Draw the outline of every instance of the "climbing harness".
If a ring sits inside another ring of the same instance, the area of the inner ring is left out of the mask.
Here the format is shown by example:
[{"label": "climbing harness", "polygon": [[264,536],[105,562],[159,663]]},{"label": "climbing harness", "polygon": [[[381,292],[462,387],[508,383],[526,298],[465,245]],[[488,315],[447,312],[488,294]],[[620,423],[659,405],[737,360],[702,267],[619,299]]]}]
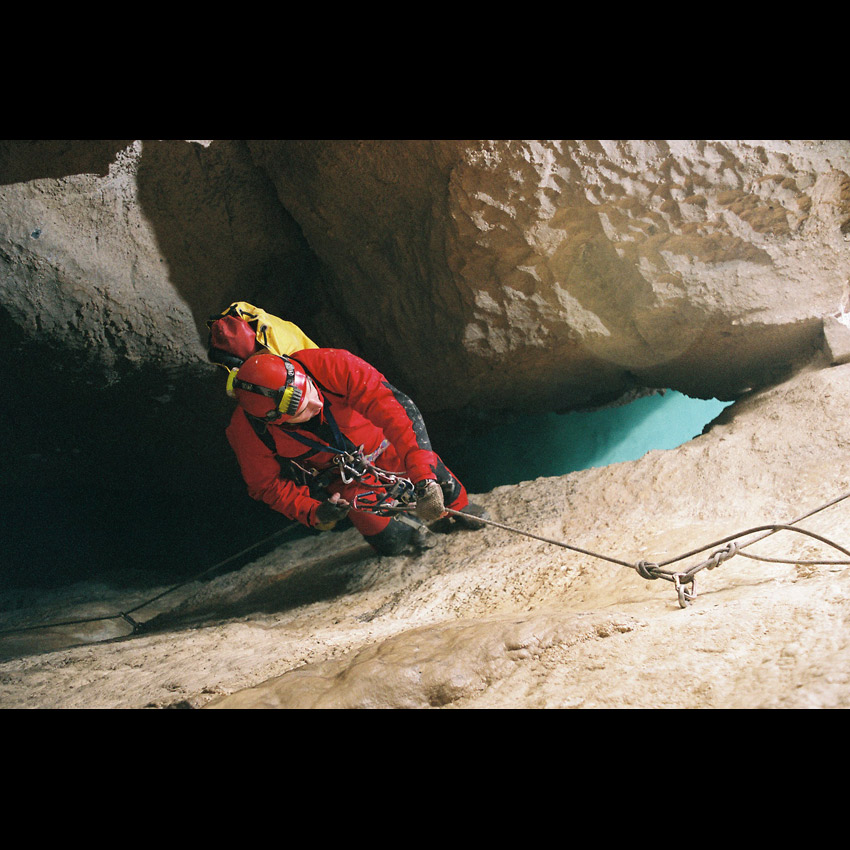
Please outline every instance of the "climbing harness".
[{"label": "climbing harness", "polygon": [[[344,438],[328,407],[325,414],[334,438],[334,445],[323,443],[292,430],[287,431],[288,436],[316,451],[331,454],[333,465],[331,472],[335,470],[345,485],[357,481],[370,489],[356,495],[352,502],[353,509],[390,517],[394,513],[407,512],[416,506],[411,501],[414,489],[412,482],[400,473],[386,470],[376,466],[374,462],[390,444],[386,439],[372,452],[367,454],[363,445],[355,449],[351,448],[351,443]],[[304,474],[318,480],[324,475],[324,482],[328,480],[327,472],[304,467],[293,459],[289,459],[291,464],[299,469]]]}]

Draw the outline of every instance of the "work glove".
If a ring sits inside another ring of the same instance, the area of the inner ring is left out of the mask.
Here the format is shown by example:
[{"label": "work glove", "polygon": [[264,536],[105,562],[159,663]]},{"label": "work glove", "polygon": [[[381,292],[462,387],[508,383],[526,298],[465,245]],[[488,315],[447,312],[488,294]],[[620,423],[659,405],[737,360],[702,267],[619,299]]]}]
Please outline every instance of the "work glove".
[{"label": "work glove", "polygon": [[339,520],[343,519],[348,513],[350,509],[350,504],[346,501],[340,498],[338,494],[334,494],[330,499],[320,503],[316,510],[314,527],[321,531],[331,530]]},{"label": "work glove", "polygon": [[443,516],[445,512],[444,498],[442,489],[436,481],[431,479],[427,479],[416,483],[414,490],[416,505],[415,512],[417,517],[426,524],[436,520]]}]

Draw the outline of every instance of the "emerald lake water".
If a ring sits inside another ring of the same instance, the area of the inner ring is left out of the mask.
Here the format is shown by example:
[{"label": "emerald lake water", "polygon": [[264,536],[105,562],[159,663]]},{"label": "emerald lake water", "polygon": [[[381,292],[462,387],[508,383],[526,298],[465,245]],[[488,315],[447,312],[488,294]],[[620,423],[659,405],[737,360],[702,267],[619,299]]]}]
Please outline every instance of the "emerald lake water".
[{"label": "emerald lake water", "polygon": [[543,476],[556,476],[583,469],[638,459],[650,450],[675,448],[701,434],[705,426],[732,402],[694,399],[675,391],[641,397],[628,404],[592,411],[581,411],[564,414],[551,413],[514,419],[446,447],[442,454],[447,463],[463,481],[469,491],[483,493],[501,485],[513,484]]}]

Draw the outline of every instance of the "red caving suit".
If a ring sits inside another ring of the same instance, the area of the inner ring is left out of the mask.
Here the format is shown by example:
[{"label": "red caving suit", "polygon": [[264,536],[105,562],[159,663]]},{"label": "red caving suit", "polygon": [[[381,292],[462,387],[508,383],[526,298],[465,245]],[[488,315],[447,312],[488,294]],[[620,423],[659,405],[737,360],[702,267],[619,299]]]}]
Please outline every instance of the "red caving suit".
[{"label": "red caving suit", "polygon": [[[225,433],[235,453],[250,496],[288,517],[310,527],[315,525],[315,512],[326,494],[311,495],[310,487],[290,478],[287,459],[294,459],[300,466],[322,471],[333,467],[333,451],[323,452],[309,447],[289,435],[295,431],[323,445],[334,445],[334,435],[325,412],[329,411],[339,430],[355,450],[361,447],[367,456],[387,445],[373,463],[380,468],[407,477],[414,483],[429,478],[448,483],[447,507],[461,511],[468,503],[467,491],[432,450],[420,413],[409,399],[393,387],[379,371],[348,351],[337,349],[309,349],[294,353],[290,358],[301,364],[321,393],[325,404],[322,413],[307,422],[296,425],[256,425],[260,429],[266,428],[265,440],[273,438],[274,452],[260,437],[243,409],[237,406]],[[385,530],[391,519],[367,512],[351,510],[348,517],[365,538]],[[350,503],[358,492],[375,488],[354,481],[345,485],[337,474],[326,487],[327,496],[337,492]]]}]

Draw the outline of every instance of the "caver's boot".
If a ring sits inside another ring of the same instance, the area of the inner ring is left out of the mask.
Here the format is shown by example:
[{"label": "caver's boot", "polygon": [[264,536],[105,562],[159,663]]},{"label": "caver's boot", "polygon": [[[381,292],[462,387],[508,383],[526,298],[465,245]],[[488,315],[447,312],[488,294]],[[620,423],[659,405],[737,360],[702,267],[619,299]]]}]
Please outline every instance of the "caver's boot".
[{"label": "caver's boot", "polygon": [[414,517],[400,514],[392,519],[383,531],[371,536],[364,536],[364,538],[378,554],[391,556],[409,552],[417,553],[431,548],[436,545],[438,541],[435,536],[424,523]]}]

